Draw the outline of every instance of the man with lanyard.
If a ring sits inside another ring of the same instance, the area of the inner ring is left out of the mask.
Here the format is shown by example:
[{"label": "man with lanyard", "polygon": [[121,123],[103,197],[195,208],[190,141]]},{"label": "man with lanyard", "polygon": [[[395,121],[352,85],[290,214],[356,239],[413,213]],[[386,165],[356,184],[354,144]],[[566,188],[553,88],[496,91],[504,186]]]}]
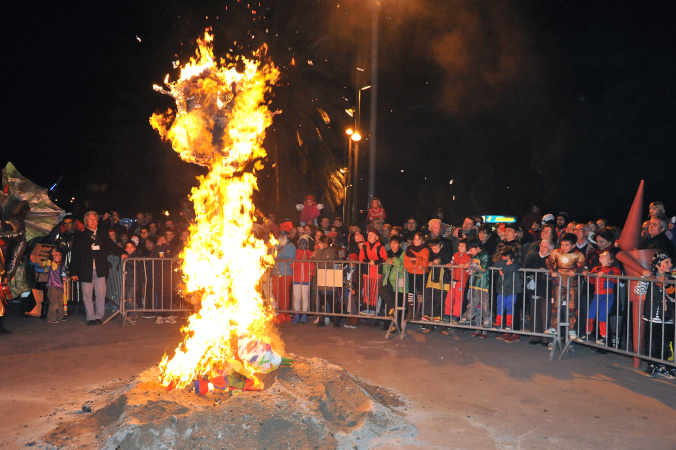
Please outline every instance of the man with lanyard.
[{"label": "man with lanyard", "polygon": [[[107,259],[107,255],[114,254],[124,260],[127,256],[121,248],[117,247],[105,232],[98,233],[98,214],[94,211],[89,211],[84,215],[85,230],[77,234],[73,241],[71,263],[69,269],[69,273],[72,279],[81,283],[87,318],[87,325],[103,324],[101,320],[105,313],[106,278],[110,265]],[[96,295],[96,305],[93,304],[92,299],[94,291]]]}]

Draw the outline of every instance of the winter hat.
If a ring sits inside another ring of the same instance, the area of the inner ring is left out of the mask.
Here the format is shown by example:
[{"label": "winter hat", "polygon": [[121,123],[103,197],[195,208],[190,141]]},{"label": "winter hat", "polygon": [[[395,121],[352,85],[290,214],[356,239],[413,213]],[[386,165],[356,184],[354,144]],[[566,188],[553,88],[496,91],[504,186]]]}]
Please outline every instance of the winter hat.
[{"label": "winter hat", "polygon": [[304,250],[309,248],[309,244],[310,238],[308,235],[302,235],[299,239],[298,241],[299,247],[300,248]]},{"label": "winter hat", "polygon": [[555,216],[554,218],[553,214],[546,214],[542,219],[542,225],[544,225],[548,223],[554,223],[555,221]]},{"label": "winter hat", "polygon": [[279,225],[280,231],[284,231],[288,233],[293,229],[293,223],[290,221],[286,221],[282,223]]}]

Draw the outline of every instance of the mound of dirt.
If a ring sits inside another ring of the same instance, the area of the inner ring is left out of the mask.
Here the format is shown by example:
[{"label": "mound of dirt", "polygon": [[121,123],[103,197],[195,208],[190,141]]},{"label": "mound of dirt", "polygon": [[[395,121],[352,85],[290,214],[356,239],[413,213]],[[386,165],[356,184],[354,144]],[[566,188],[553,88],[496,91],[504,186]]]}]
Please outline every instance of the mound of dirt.
[{"label": "mound of dirt", "polygon": [[418,432],[406,419],[404,401],[389,391],[372,385],[321,359],[304,359],[290,355],[294,360],[294,367],[283,367],[261,378],[266,388],[258,392],[250,391],[235,395],[221,390],[200,397],[190,389],[167,391],[160,389],[147,389],[158,377],[157,368],[150,369],[137,376],[127,386],[112,394],[110,403],[98,407],[91,405],[94,412],[74,421],[64,422],[44,437],[44,443],[61,448],[73,448],[86,445],[107,449],[130,448],[225,448],[235,446],[245,448],[365,448],[408,443]]}]

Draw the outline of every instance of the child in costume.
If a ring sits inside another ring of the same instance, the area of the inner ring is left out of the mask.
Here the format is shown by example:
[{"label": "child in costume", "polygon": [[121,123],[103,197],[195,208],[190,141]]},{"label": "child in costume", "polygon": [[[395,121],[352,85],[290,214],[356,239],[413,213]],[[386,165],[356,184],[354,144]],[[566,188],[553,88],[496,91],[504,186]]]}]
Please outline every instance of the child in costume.
[{"label": "child in costume", "polygon": [[425,282],[425,276],[428,268],[430,252],[425,243],[424,236],[421,232],[416,232],[413,237],[413,243],[406,248],[404,259],[404,266],[408,274],[408,292],[407,297],[409,312],[407,320],[411,319],[418,315],[417,308],[422,306],[422,298]]},{"label": "child in costume", "polygon": [[370,224],[374,219],[382,219],[383,223],[386,219],[386,214],[381,202],[379,198],[373,196],[371,203],[371,207],[367,215],[367,220]]},{"label": "child in costume", "polygon": [[[650,281],[639,281],[635,288],[635,294],[641,297],[645,296],[643,306],[643,320],[645,324],[645,335],[644,348],[648,356],[659,359],[668,360],[671,356],[671,348],[673,344],[676,291],[675,285],[664,282],[676,280],[671,273],[673,267],[671,258],[664,252],[657,252],[651,260],[651,271],[654,275],[652,286]],[[668,368],[664,365],[658,365],[650,361],[645,372],[647,376],[652,377],[657,374],[670,379],[675,379],[674,369]]]},{"label": "child in costume", "polygon": [[51,250],[52,260],[47,262],[46,269],[48,273],[47,290],[47,294],[49,302],[49,308],[47,316],[47,322],[52,324],[68,320],[64,315],[64,286],[63,282],[66,272],[63,255],[63,251],[57,247]]},{"label": "child in costume", "polygon": [[[619,281],[606,278],[600,278],[598,274],[621,276],[621,272],[618,267],[613,266],[615,259],[612,252],[605,250],[599,256],[599,265],[596,265],[589,273],[589,283],[595,287],[595,294],[589,309],[589,314],[587,334],[587,340],[589,340],[594,330],[598,309],[599,339],[595,342],[602,345],[606,345],[606,319],[609,311],[613,308],[615,285]],[[582,272],[586,277],[588,272]]]},{"label": "child in costume", "polygon": [[577,340],[577,333],[575,329],[577,314],[577,282],[576,273],[585,269],[585,258],[583,254],[575,249],[577,238],[573,233],[565,233],[561,238],[560,249],[555,249],[547,259],[546,263],[552,277],[554,294],[552,300],[552,307],[551,326],[544,334],[556,335],[558,332],[558,312],[559,304],[563,307],[568,306],[569,316],[569,337],[573,340]]},{"label": "child in costume", "polygon": [[[387,253],[388,257],[387,263],[383,267],[383,283],[380,292],[381,297],[385,305],[386,316],[392,316],[398,300],[397,295],[403,297],[406,290],[407,278],[403,263],[404,255],[404,251],[401,247],[402,240],[400,236],[395,235],[390,238],[390,249]],[[400,326],[404,315],[398,317]],[[384,330],[390,323],[386,321],[384,325]]]},{"label": "child in costume", "polygon": [[[293,228],[293,224],[289,221],[285,221],[280,226],[279,238],[277,246],[276,263],[272,272],[272,294],[276,301],[278,311],[284,311],[289,309],[289,287],[293,280],[293,264],[291,260],[295,259],[296,252],[296,248],[293,243],[289,241],[289,234]],[[279,313],[275,318],[275,323],[282,323],[292,320],[291,315],[287,313]]]},{"label": "child in costume", "polygon": [[363,270],[368,273],[362,273],[363,283],[363,296],[362,300],[365,304],[363,310],[370,315],[375,315],[379,293],[379,289],[382,279],[380,272],[381,264],[388,259],[387,253],[380,241],[380,236],[376,229],[369,229],[367,236],[367,241],[360,248],[359,260],[363,263],[368,263],[368,268]]},{"label": "child in costume", "polygon": [[307,195],[305,199],[303,204],[297,204],[296,208],[300,213],[300,225],[304,226],[307,224],[313,224],[317,227],[317,218],[321,215],[320,211],[324,208],[323,204],[317,204],[314,195]]},{"label": "child in costume", "polygon": [[[495,326],[500,327],[504,325],[505,329],[511,330],[513,326],[512,319],[515,299],[518,293],[522,292],[522,278],[519,270],[521,267],[514,259],[515,255],[513,250],[509,249],[503,253],[500,261],[498,261],[493,265],[500,270],[496,279],[495,291],[497,292],[497,313]],[[507,338],[508,333],[498,337]]]},{"label": "child in costume", "polygon": [[[490,280],[490,274],[489,269],[490,257],[488,253],[483,249],[483,245],[479,239],[473,238],[468,243],[468,250],[471,257],[470,266],[471,274],[469,283],[470,287],[469,304],[460,322],[462,324],[466,324],[481,323],[484,328],[491,327],[491,319],[489,309],[490,298],[489,294]],[[485,338],[487,334],[486,331],[477,331],[473,332],[473,336]]]},{"label": "child in costume", "polygon": [[[309,249],[309,237],[304,235],[299,238],[299,247],[296,253],[292,269],[293,273],[294,310],[306,312],[310,307],[310,284],[315,272],[315,265],[310,262],[312,254]],[[295,324],[307,322],[307,315],[296,313],[293,322]]]},{"label": "child in costume", "polygon": [[471,260],[471,256],[467,251],[467,239],[463,238],[458,241],[458,252],[454,254],[451,261],[446,267],[456,266],[451,269],[451,283],[445,300],[444,313],[441,321],[457,324],[460,319],[462,312],[462,307],[466,289],[469,279],[470,274],[469,265]]},{"label": "child in costume", "polygon": [[[444,243],[438,238],[432,238],[429,243],[430,254],[428,266],[430,271],[427,281],[425,292],[425,311],[422,320],[438,322],[441,320],[442,310],[441,303],[446,297],[450,286],[449,271],[444,267],[438,267],[439,265],[444,266],[449,263],[450,252],[443,252]],[[434,329],[427,326],[422,326],[422,333],[428,333]]]}]

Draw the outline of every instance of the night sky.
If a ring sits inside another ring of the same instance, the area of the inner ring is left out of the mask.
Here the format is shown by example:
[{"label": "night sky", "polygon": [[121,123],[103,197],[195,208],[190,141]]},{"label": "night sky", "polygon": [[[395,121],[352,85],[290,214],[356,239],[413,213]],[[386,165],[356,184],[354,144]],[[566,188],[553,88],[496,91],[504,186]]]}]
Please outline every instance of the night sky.
[{"label": "night sky", "polygon": [[[671,21],[667,7],[631,2],[382,0],[380,10],[379,80],[376,190],[394,223],[412,214],[426,220],[438,206],[446,209],[449,222],[458,223],[465,214],[524,214],[534,202],[546,212],[565,210],[582,221],[602,216],[621,226],[641,178],[646,180],[646,202],[664,200],[670,215],[676,214],[674,107],[675,52]],[[343,110],[355,105],[357,88],[370,84],[371,13],[365,0],[330,1],[284,0],[247,3],[227,0],[216,2],[69,2],[9,1],[0,6],[5,47],[3,68],[5,117],[1,166],[11,160],[22,174],[46,187],[60,179],[63,199],[73,195],[99,210],[115,208],[130,216],[137,210],[174,209],[204,169],[182,162],[149,126],[148,117],[155,111],[172,106],[172,100],[151,90],[169,73],[175,80],[172,60],[186,61],[195,51],[195,40],[208,25],[214,28],[216,55],[248,54],[264,42],[269,46],[268,56],[283,72],[273,105],[284,110],[269,131],[264,147],[293,163],[278,168],[279,204],[274,186],[274,169],[261,176],[258,200],[263,210],[277,209],[281,216],[297,217],[291,206],[309,193],[322,194],[311,167],[295,162],[329,150],[339,162],[347,152],[344,130],[352,123]],[[321,130],[321,146],[309,144],[300,157],[293,145],[296,127],[307,129],[317,107],[328,113],[332,121]],[[362,102],[362,128],[368,128],[370,101],[366,90]],[[366,198],[367,158],[360,161],[364,203]],[[92,192],[98,182],[110,186],[106,192]]]}]

